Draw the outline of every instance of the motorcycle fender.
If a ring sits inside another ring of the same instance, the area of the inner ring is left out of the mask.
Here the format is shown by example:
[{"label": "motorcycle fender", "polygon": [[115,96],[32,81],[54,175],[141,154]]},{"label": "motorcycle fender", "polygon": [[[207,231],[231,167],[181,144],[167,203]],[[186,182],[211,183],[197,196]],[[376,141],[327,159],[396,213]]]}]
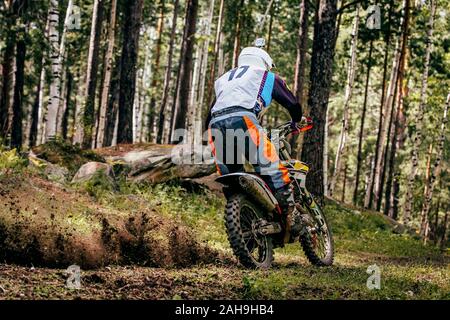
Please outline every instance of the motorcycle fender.
[{"label": "motorcycle fender", "polygon": [[278,206],[278,202],[268,187],[263,180],[259,177],[252,174],[246,173],[234,173],[230,174],[224,175],[216,179],[216,181],[227,187],[235,193],[237,189],[241,192],[247,195],[258,203],[266,210],[270,212],[274,211]]}]

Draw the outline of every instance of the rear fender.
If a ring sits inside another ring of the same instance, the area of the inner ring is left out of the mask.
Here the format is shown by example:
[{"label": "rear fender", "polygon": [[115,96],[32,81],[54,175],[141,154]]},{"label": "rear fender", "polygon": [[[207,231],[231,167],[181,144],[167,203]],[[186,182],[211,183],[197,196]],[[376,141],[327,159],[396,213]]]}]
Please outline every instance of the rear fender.
[{"label": "rear fender", "polygon": [[261,205],[265,209],[270,212],[271,212],[277,208],[280,208],[278,202],[264,181],[259,177],[255,175],[247,173],[234,173],[230,174],[224,175],[215,180],[220,183],[226,187],[224,191],[227,197],[237,192],[241,192],[247,195]]}]

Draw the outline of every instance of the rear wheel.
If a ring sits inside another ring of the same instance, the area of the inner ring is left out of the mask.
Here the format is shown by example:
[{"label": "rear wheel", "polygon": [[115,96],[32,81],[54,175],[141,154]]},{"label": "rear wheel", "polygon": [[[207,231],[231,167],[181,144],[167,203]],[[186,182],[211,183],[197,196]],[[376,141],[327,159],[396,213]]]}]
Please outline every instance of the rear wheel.
[{"label": "rear wheel", "polygon": [[257,227],[258,223],[263,217],[260,209],[242,194],[235,194],[228,199],[225,212],[225,224],[229,241],[234,253],[238,258],[241,264],[246,267],[254,269],[259,268],[266,269],[271,266],[273,259],[273,246],[271,237],[261,235],[257,231]]},{"label": "rear wheel", "polygon": [[315,202],[311,195],[309,195],[309,201],[306,203],[307,211],[302,214],[303,225],[303,229],[300,235],[300,241],[306,256],[311,263],[317,266],[329,266],[333,264],[334,256],[334,246],[332,234],[327,221],[320,206]]}]

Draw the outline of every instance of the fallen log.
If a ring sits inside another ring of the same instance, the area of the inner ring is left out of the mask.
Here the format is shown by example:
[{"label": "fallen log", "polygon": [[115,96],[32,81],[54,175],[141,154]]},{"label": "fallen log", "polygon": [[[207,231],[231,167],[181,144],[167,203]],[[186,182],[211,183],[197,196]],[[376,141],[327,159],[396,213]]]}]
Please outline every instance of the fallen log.
[{"label": "fallen log", "polygon": [[164,182],[178,178],[183,179],[192,179],[210,175],[215,172],[215,165],[207,148],[190,148],[190,145],[168,145],[146,144],[132,144],[127,145],[120,145],[113,147],[104,148],[95,150],[96,153],[104,157],[106,161],[114,165],[122,165],[126,167],[127,176],[130,180],[135,182],[146,181],[153,183]]}]

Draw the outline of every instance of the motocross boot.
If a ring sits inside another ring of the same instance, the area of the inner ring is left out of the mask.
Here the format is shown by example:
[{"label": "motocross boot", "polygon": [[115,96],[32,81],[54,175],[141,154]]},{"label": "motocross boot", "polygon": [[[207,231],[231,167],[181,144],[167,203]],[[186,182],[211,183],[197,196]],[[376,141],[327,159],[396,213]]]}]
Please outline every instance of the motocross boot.
[{"label": "motocross boot", "polygon": [[300,233],[302,225],[301,220],[301,213],[297,208],[295,203],[294,194],[292,190],[290,185],[286,185],[286,186],[277,190],[275,196],[278,201],[284,217],[285,217],[286,234],[285,235],[285,242],[293,242],[297,238]]}]

